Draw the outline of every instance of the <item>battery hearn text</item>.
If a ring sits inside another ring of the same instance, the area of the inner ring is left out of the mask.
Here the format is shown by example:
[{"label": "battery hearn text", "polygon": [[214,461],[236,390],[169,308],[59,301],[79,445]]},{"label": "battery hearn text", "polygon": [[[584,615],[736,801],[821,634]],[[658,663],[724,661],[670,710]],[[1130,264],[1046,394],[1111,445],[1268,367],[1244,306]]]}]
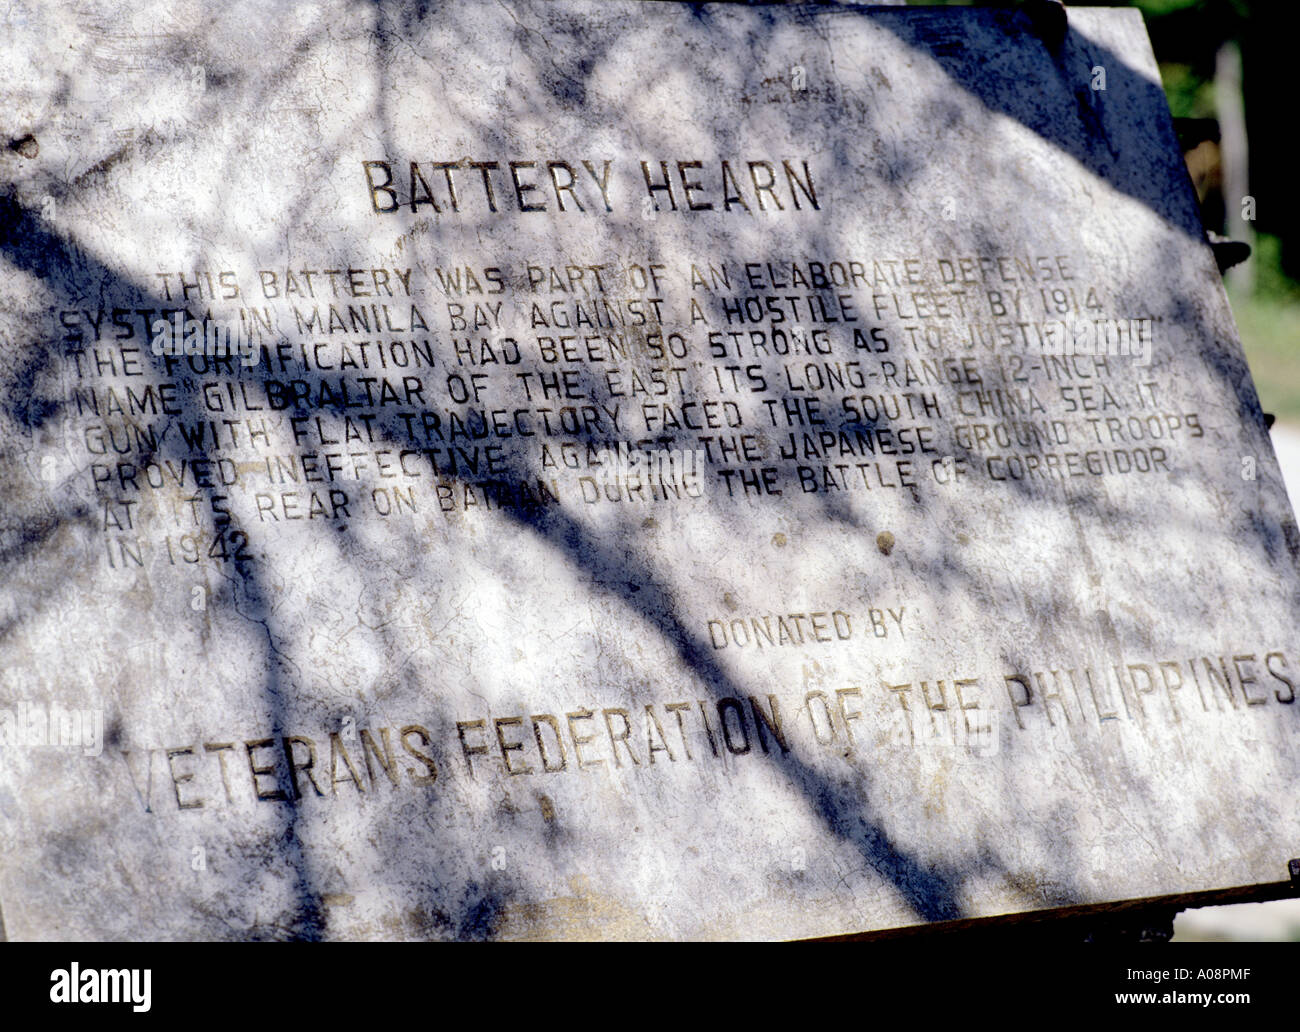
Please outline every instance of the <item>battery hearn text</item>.
[{"label": "battery hearn text", "polygon": [[615,212],[617,205],[648,216],[657,212],[746,214],[822,210],[808,161],[801,159],[642,160],[636,168],[616,169],[614,161],[585,159],[513,160],[420,161],[366,160],[361,163],[372,211],[384,215],[406,209],[413,215],[498,212],[582,214]]}]

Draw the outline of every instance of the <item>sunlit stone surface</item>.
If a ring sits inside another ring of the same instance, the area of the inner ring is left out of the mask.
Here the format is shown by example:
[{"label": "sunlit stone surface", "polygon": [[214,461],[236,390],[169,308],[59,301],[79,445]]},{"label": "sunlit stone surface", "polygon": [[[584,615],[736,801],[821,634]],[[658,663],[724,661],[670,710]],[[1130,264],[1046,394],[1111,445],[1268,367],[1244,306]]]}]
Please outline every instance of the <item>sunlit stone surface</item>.
[{"label": "sunlit stone surface", "polygon": [[0,245],[0,651],[0,904],[9,938],[800,937],[1279,882],[1297,846],[1298,535],[1136,11],[1076,10],[1056,47],[1015,12],[452,3],[419,17],[397,5],[320,4],[271,14],[260,5],[17,6],[6,30]]}]

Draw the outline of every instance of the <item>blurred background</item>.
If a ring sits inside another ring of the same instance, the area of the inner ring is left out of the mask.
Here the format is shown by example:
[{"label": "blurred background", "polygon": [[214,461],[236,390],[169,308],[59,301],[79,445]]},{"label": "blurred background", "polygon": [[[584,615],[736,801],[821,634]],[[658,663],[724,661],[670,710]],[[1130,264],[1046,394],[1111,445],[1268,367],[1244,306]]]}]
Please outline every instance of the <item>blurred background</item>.
[{"label": "blurred background", "polygon": [[[1264,411],[1277,417],[1271,432],[1294,507],[1300,500],[1300,208],[1290,182],[1299,153],[1294,136],[1294,35],[1295,4],[1287,0],[1138,0],[1132,3],[1072,1],[1065,6],[1133,6],[1143,13],[1191,179],[1199,195],[1205,229],[1251,245],[1252,258],[1226,273],[1227,290]],[[1184,911],[1175,922],[1175,941],[1262,940],[1300,941],[1300,899]],[[1281,857],[1300,853],[1300,843],[1279,843]],[[917,6],[935,6],[935,0],[908,0]]]}]

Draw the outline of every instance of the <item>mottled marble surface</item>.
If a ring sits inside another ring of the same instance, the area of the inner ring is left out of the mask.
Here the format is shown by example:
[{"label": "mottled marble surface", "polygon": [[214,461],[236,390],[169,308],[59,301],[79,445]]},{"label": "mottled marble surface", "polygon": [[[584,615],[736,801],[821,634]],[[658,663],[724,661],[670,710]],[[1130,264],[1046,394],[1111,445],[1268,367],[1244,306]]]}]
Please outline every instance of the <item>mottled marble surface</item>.
[{"label": "mottled marble surface", "polygon": [[[1295,789],[1300,539],[1136,11],[1074,10],[1063,42],[1043,42],[1018,12],[595,3],[299,6],[103,4],[13,7],[1,46],[7,149],[0,153],[0,732],[0,901],[9,938],[801,937],[1275,882],[1300,847]],[[168,353],[157,320],[253,328],[247,362]]]}]

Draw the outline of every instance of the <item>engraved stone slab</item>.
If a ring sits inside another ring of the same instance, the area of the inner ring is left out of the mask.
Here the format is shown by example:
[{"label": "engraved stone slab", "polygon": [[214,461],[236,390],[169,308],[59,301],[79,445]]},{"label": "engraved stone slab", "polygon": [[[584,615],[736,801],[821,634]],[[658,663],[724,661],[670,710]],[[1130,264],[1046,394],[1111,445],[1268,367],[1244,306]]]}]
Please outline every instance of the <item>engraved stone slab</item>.
[{"label": "engraved stone slab", "polygon": [[1135,10],[1075,10],[1058,45],[1017,12],[512,1],[430,8],[322,3],[271,13],[259,6],[17,5],[6,34],[0,313],[0,651],[0,906],[11,938],[799,937],[1279,882],[1297,846],[1298,535],[1174,135],[1143,26]]}]

